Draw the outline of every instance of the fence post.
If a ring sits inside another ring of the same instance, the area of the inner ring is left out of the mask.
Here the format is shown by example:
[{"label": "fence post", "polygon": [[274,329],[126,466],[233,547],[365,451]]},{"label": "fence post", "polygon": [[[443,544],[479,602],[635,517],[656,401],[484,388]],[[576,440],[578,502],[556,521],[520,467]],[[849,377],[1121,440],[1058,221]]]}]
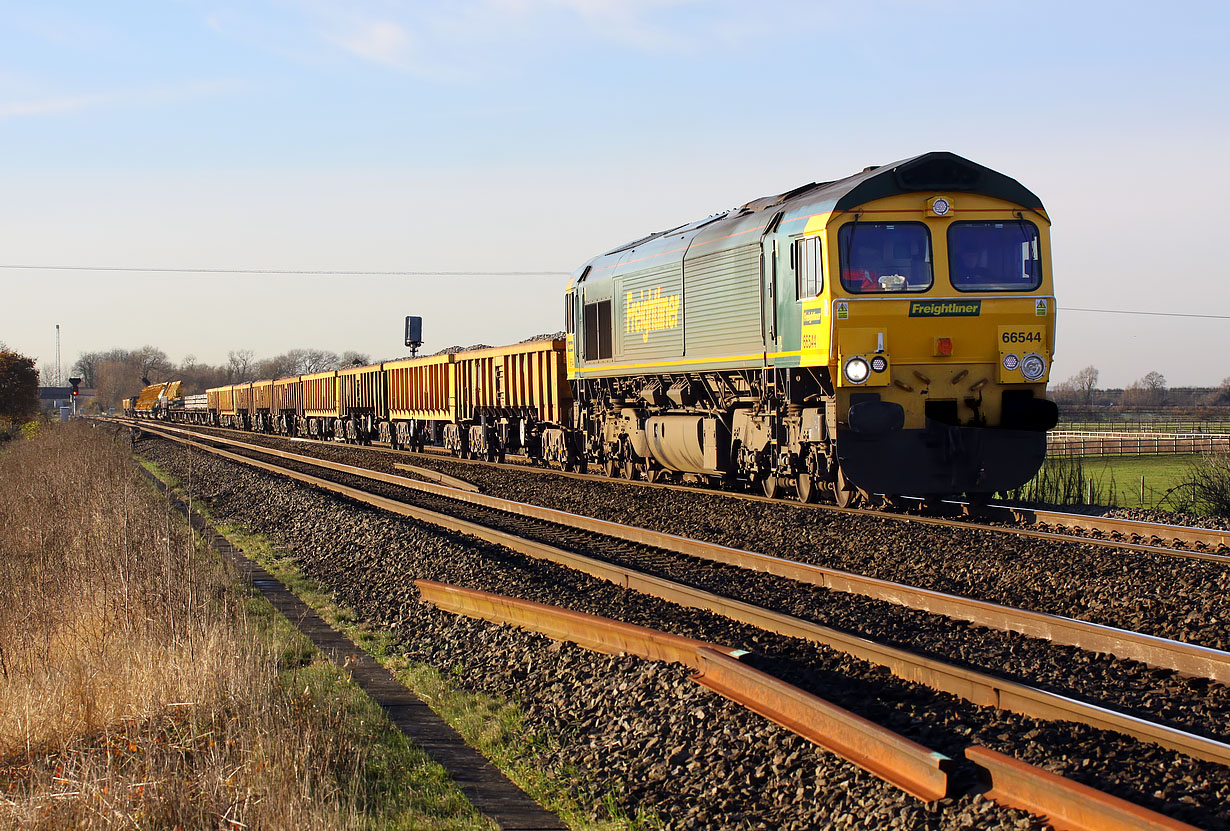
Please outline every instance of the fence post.
[{"label": "fence post", "polygon": [[1142,474],[1140,478],[1140,502],[1142,509],[1145,505],[1145,475]]}]

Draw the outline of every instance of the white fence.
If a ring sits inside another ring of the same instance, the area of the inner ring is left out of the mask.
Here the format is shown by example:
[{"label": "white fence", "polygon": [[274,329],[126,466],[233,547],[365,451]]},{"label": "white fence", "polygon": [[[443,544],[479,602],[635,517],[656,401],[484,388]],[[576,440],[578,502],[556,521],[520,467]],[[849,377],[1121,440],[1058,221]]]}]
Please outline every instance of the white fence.
[{"label": "white fence", "polygon": [[1230,452],[1230,434],[1196,433],[1127,432],[1054,430],[1048,433],[1048,455],[1053,457],[1066,456],[1137,455],[1177,455],[1215,452]]}]

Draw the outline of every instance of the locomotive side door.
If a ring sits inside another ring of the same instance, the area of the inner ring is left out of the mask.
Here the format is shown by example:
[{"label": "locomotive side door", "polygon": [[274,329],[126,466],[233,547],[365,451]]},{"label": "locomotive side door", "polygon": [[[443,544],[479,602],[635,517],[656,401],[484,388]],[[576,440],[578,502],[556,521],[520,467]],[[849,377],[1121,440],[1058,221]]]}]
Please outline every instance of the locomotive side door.
[{"label": "locomotive side door", "polygon": [[776,230],[784,212],[779,211],[768,223],[761,239],[762,254],[761,259],[761,291],[762,331],[766,356],[780,351],[782,339],[782,321],[779,314],[780,294],[790,283],[790,251],[779,240]]}]

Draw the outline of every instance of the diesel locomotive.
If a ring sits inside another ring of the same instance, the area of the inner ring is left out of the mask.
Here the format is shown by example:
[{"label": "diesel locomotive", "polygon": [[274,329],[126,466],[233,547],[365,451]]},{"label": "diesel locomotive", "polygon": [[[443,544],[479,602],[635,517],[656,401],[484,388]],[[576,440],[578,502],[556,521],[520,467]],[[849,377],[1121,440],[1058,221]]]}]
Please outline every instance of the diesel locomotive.
[{"label": "diesel locomotive", "polygon": [[598,467],[613,476],[698,480],[760,487],[769,497],[790,491],[806,502],[826,494],[842,506],[875,496],[968,494],[974,501],[1027,482],[1041,465],[1058,409],[1044,397],[1054,351],[1056,310],[1050,263],[1049,219],[1039,198],[1013,179],[948,152],[932,152],[830,182],[811,184],[627,243],[591,259],[574,272],[565,290],[564,338],[210,390],[191,407],[165,405],[162,417],[355,442],[378,440],[394,445],[441,444],[459,455],[497,458],[509,449],[570,469]]},{"label": "diesel locomotive", "polygon": [[1056,308],[1050,267],[1049,220],[1040,199],[1015,180],[951,153],[933,152],[834,181],[806,186],[631,242],[594,258],[577,270],[566,292],[568,371],[590,456],[632,475],[657,469],[754,481],[770,496],[791,485],[804,502],[825,490],[842,506],[872,494],[986,494],[1015,487],[1032,478],[1045,456],[1046,431],[1056,423],[1057,409],[1044,395],[1054,349]]}]

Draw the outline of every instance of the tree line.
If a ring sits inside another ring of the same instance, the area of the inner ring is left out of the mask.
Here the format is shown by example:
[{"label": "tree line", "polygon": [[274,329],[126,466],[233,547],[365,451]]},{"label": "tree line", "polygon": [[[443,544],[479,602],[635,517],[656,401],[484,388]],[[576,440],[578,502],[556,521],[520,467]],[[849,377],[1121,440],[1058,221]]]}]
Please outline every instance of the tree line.
[{"label": "tree line", "polygon": [[1130,408],[1163,406],[1200,407],[1230,406],[1230,377],[1225,378],[1217,388],[1169,388],[1163,374],[1156,371],[1149,372],[1123,389],[1098,389],[1099,370],[1093,366],[1086,366],[1064,381],[1051,388],[1050,397],[1062,405],[1096,406]]},{"label": "tree line", "polygon": [[147,345],[134,350],[118,348],[102,351],[81,353],[72,368],[73,374],[82,378],[82,386],[95,391],[95,403],[102,409],[119,407],[122,400],[138,392],[148,384],[174,380],[182,381],[181,393],[185,395],[198,394],[209,388],[258,380],[319,372],[372,363],[368,355],[353,351],[339,353],[318,349],[294,349],[270,358],[258,359],[251,349],[230,350],[226,364],[216,366],[200,362],[191,354],[178,364],[171,361],[163,350]]}]

